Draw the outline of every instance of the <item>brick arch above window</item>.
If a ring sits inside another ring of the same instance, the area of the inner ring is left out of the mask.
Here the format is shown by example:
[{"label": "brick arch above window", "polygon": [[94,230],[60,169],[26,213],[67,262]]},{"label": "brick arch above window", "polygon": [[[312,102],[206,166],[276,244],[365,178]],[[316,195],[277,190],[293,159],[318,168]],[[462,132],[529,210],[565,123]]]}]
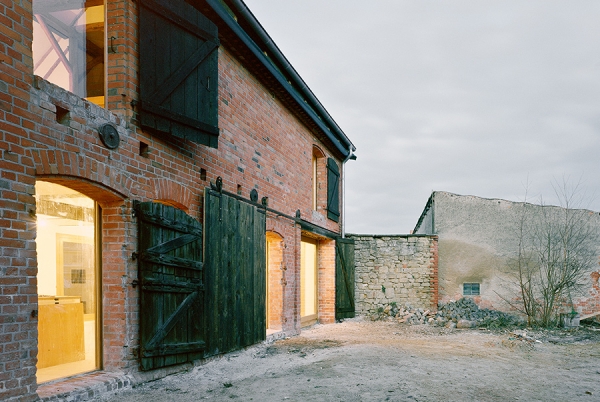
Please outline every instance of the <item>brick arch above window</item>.
[{"label": "brick arch above window", "polygon": [[43,180],[66,186],[82,193],[103,205],[122,201],[129,196],[132,186],[132,180],[111,166],[83,155],[59,150],[33,150],[32,155],[37,179]]},{"label": "brick arch above window", "polygon": [[154,197],[154,201],[170,205],[182,210],[187,213],[189,212],[193,198],[193,193],[189,188],[182,185],[169,179],[163,178],[152,179],[151,183]]},{"label": "brick arch above window", "polygon": [[326,156],[322,149],[316,145],[313,145],[313,156],[317,158],[322,158]]},{"label": "brick arch above window", "polygon": [[275,231],[267,231],[266,233],[266,237],[268,241],[272,241],[273,242],[277,241],[279,242],[283,242],[283,236]]}]

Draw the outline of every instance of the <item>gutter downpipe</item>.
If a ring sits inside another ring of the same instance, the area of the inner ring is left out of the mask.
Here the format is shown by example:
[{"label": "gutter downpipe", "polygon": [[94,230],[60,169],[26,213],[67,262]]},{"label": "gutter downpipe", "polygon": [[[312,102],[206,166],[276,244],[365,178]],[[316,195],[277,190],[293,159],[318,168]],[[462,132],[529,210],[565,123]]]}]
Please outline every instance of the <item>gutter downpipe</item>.
[{"label": "gutter downpipe", "polygon": [[343,139],[349,146],[348,158],[356,148],[345,134],[325,109],[312,92],[293,67],[277,47],[253,14],[241,0],[231,0],[236,9],[252,27],[255,33],[259,36],[270,53],[269,56],[275,58],[289,75],[301,89],[304,94],[309,98],[312,106],[316,108],[328,124],[335,128],[337,132],[343,136]]},{"label": "gutter downpipe", "polygon": [[349,146],[348,156],[343,160],[342,165],[342,220],[341,237],[345,239],[346,218],[346,214],[345,209],[346,211],[345,188],[346,175],[345,168],[345,164],[350,160],[356,160],[356,156],[353,152],[352,145]]}]

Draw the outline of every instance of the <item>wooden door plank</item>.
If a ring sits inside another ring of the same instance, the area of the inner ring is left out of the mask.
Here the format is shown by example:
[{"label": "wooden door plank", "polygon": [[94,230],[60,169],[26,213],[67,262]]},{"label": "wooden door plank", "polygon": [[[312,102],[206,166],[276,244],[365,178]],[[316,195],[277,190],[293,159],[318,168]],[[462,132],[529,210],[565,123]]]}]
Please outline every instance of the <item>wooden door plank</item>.
[{"label": "wooden door plank", "polygon": [[254,209],[249,205],[240,203],[239,214],[240,221],[239,224],[241,228],[247,228],[239,234],[239,248],[238,257],[240,270],[238,279],[239,305],[238,330],[237,345],[242,347],[248,345],[252,341],[251,328],[256,318],[253,313],[253,301],[252,296],[254,291],[251,280],[253,261],[249,260],[249,255],[253,255],[252,248],[254,245],[252,241],[252,228],[251,215]]},{"label": "wooden door plank", "polygon": [[[146,370],[184,362],[202,356],[198,346],[204,342],[201,327],[193,323],[194,314],[200,312],[200,308],[196,306],[199,295],[204,289],[201,279],[202,271],[184,266],[161,263],[161,259],[149,259],[139,258],[140,304],[140,361],[142,369]],[[136,206],[136,210],[140,225],[139,236],[139,251],[142,256],[147,249],[163,251],[171,260],[196,261],[201,262],[202,256],[201,252],[202,242],[198,235],[201,231],[201,225],[184,212],[173,207],[157,203],[142,203]],[[186,232],[189,228],[194,234],[195,240],[190,242]],[[168,224],[179,221],[175,228]]]},{"label": "wooden door plank", "polygon": [[[265,272],[266,268],[265,251],[266,242],[264,213],[257,213],[257,207],[227,196],[206,190],[205,219],[206,244],[207,248],[204,272],[206,276],[206,307],[214,309],[206,314],[210,336],[206,337],[207,346],[207,355],[236,350],[263,340],[266,329],[264,300],[266,296]],[[217,272],[218,278],[209,277]]]},{"label": "wooden door plank", "polygon": [[191,234],[185,234],[180,236],[176,236],[172,239],[162,243],[160,243],[146,250],[146,253],[151,253],[164,254],[175,250],[181,248],[186,245],[196,240],[198,236]]},{"label": "wooden door plank", "polygon": [[336,319],[349,318],[354,317],[355,312],[354,301],[355,276],[354,272],[354,241],[347,239],[336,239]]},{"label": "wooden door plank", "polygon": [[[150,97],[155,103],[159,105],[164,103],[170,95],[174,92],[177,87],[181,85],[184,81],[211,53],[217,49],[218,45],[212,42],[206,42],[195,50],[193,54],[188,57],[182,64],[176,67],[172,66],[170,70],[172,73],[167,77],[166,77],[161,85],[157,87]],[[172,102],[175,104],[185,105],[185,101],[180,103]],[[183,51],[181,48],[176,50]]]},{"label": "wooden door plank", "polygon": [[255,246],[254,261],[255,268],[254,283],[255,294],[254,313],[256,319],[255,323],[253,343],[261,342],[266,339],[266,269],[266,213],[261,210],[257,210],[254,215],[254,242]]},{"label": "wooden door plank", "polygon": [[186,296],[183,302],[179,304],[175,311],[163,322],[161,326],[157,328],[152,338],[146,345],[147,349],[152,349],[156,348],[158,344],[162,342],[176,325],[183,317],[186,312],[188,307],[193,303],[196,297],[198,297],[198,292],[196,291]]}]

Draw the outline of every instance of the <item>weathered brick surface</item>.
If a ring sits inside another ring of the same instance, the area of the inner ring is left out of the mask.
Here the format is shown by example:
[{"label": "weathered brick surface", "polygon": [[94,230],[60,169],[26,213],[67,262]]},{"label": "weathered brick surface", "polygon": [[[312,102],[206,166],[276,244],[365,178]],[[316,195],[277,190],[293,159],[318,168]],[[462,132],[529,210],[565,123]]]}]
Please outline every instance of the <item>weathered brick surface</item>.
[{"label": "weathered brick surface", "polygon": [[31,10],[30,1],[18,2],[3,2],[0,8],[2,19],[0,26],[0,400],[17,401],[30,401],[36,399],[35,367],[37,352],[37,323],[35,312],[37,308],[35,238],[35,229],[33,187],[35,182],[33,162],[28,151],[28,134],[38,116],[29,110],[29,86],[32,82],[30,45],[32,33]]},{"label": "weathered brick surface", "polygon": [[383,235],[379,236],[367,235],[349,235],[355,242],[355,277],[356,281],[355,296],[356,314],[368,315],[376,313],[379,307],[387,306],[394,302],[400,305],[409,305],[414,308],[437,309],[438,296],[437,281],[437,237],[421,235]]},{"label": "weathered brick surface", "polygon": [[318,246],[318,315],[320,323],[327,324],[335,322],[335,258],[336,252],[334,240],[320,240]]},{"label": "weathered brick surface", "polygon": [[[138,376],[138,380],[163,375],[173,370],[158,371],[145,376],[139,372],[136,357],[139,319],[138,290],[130,285],[137,276],[137,266],[131,257],[137,248],[137,225],[131,214],[133,201],[161,201],[182,209],[197,219],[202,220],[203,188],[220,176],[226,190],[248,198],[252,189],[269,198],[269,207],[293,217],[298,209],[303,219],[334,232],[340,232],[340,224],[326,218],[326,157],[338,158],[322,142],[224,47],[219,48],[219,149],[212,149],[189,142],[172,139],[167,141],[139,129],[136,111],[130,101],[138,99],[137,2],[119,0],[107,2],[107,25],[116,53],[109,52],[107,64],[107,109],[101,108],[33,75],[31,1],[4,2],[0,6],[0,237],[0,399],[11,401],[36,400],[37,322],[37,268],[34,186],[37,179],[60,184],[81,192],[98,202],[102,209],[102,239],[103,367],[104,371]],[[268,213],[267,228],[276,253],[270,284],[274,306],[270,311],[273,327],[291,334],[300,331],[300,226],[280,214]],[[335,258],[332,240],[321,239],[319,256],[320,312],[322,322],[333,322]],[[102,144],[97,129],[106,122],[117,126],[121,141],[117,149],[109,150]],[[86,393],[85,376],[73,384],[72,400],[94,398],[103,384]],[[318,172],[319,192],[316,212],[312,207],[312,156],[319,149]],[[66,393],[44,385],[39,388],[45,400],[53,400]],[[147,145],[147,152],[140,152],[142,143]],[[88,385],[97,383],[90,375]]]},{"label": "weathered brick surface", "polygon": [[41,386],[38,393],[41,401],[46,402],[54,402],[65,401],[74,402],[94,400],[117,393],[122,390],[130,389],[135,381],[127,375],[118,372],[114,373],[100,372],[88,374],[85,378],[77,377],[64,381],[58,383]]}]

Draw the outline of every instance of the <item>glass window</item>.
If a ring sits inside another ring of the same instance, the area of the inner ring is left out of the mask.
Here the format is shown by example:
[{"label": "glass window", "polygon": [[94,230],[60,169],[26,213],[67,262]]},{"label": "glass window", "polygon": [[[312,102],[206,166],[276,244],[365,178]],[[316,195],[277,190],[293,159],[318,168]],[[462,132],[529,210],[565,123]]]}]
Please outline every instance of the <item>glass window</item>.
[{"label": "glass window", "polygon": [[320,189],[322,185],[321,181],[323,181],[324,173],[319,169],[322,169],[322,162],[325,155],[317,146],[313,145],[312,160],[312,203],[312,209],[316,211],[320,205],[323,205],[324,201],[319,199],[325,195],[320,193]]},{"label": "glass window", "polygon": [[77,0],[61,1],[33,0],[34,21],[33,42],[34,74],[43,78],[99,105],[104,107],[105,85],[105,29],[104,6],[103,0]]},{"label": "glass window", "polygon": [[60,185],[44,182],[36,182],[37,231],[36,246],[38,257],[38,298],[39,302],[37,378],[40,383],[98,369],[100,365],[98,334],[99,300],[98,295],[99,281],[96,244],[97,208],[93,200],[80,193]]},{"label": "glass window", "polygon": [[312,208],[313,210],[317,210],[318,206],[318,185],[317,166],[318,168],[317,161],[317,156],[313,154],[312,159],[312,183],[313,187],[312,196],[313,196],[312,201]]},{"label": "glass window", "polygon": [[464,283],[463,286],[463,295],[480,295],[480,284],[478,283]]}]

